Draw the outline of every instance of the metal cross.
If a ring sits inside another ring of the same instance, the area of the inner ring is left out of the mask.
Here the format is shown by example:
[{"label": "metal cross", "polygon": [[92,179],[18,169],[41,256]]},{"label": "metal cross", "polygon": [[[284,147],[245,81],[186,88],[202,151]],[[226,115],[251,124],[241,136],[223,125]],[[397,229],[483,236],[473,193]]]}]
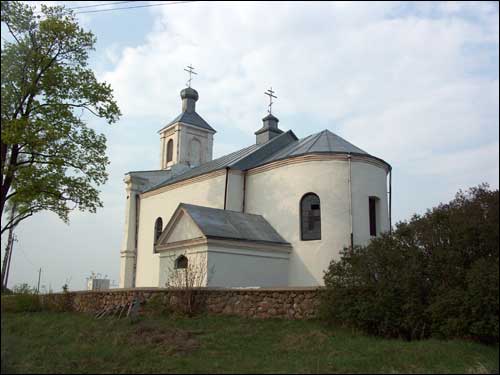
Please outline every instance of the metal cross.
[{"label": "metal cross", "polygon": [[272,98],[277,98],[277,96],[273,95],[276,92],[272,90],[272,86],[271,88],[267,90],[264,94],[268,96],[269,96],[269,101],[270,99],[268,113],[271,114],[272,112],[272,105],[273,103]]},{"label": "metal cross", "polygon": [[190,87],[191,87],[192,75],[193,74],[197,75],[196,71],[195,73],[194,71],[194,67],[190,66],[187,66],[188,69],[185,68],[184,70],[189,73],[189,80],[187,82],[187,86]]}]

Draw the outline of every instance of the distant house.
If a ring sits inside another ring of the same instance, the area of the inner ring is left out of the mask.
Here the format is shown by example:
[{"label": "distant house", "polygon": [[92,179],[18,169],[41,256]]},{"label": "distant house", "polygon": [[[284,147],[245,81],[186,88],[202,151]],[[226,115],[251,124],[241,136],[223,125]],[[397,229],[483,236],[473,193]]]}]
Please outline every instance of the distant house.
[{"label": "distant house", "polygon": [[125,179],[127,195],[125,229],[121,257],[120,287],[165,286],[170,276],[196,263],[211,273],[199,285],[218,287],[250,287],[315,286],[323,284],[323,273],[332,259],[338,259],[340,250],[346,246],[366,243],[372,238],[389,229],[388,196],[388,176],[392,168],[387,162],[364,151],[327,129],[299,140],[292,130],[284,131],[278,127],[279,119],[270,113],[263,120],[262,127],[255,132],[255,142],[247,147],[216,159],[212,159],[213,137],[216,132],[194,109],[199,93],[189,86],[181,91],[182,113],[159,131],[161,151],[160,170],[127,172]]},{"label": "distant house", "polygon": [[110,281],[111,280],[107,279],[89,278],[87,282],[87,290],[102,290],[109,289],[110,287]]}]

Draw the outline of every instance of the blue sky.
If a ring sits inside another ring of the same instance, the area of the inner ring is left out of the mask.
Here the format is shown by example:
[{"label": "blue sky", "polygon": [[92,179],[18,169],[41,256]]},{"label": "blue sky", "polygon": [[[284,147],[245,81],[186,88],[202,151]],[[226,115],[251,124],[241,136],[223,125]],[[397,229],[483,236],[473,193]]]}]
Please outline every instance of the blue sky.
[{"label": "blue sky", "polygon": [[[327,128],[368,152],[393,164],[393,220],[402,220],[452,198],[456,191],[485,182],[497,189],[499,177],[499,9],[497,2],[434,2],[330,3],[298,2],[218,3],[197,2],[146,8],[79,14],[80,23],[97,36],[96,50],[91,54],[91,63],[99,79],[110,83],[123,113],[121,121],[110,126],[97,119],[88,118],[92,127],[107,135],[110,161],[109,180],[101,191],[105,207],[94,214],[74,212],[69,227],[47,212],[23,222],[18,229],[9,285],[24,282],[36,284],[38,267],[42,267],[42,285],[58,290],[68,280],[71,289],[81,289],[91,270],[118,280],[119,261],[125,202],[123,176],[127,171],[157,169],[159,165],[159,139],[157,131],[180,112],[179,94],[187,79],[183,67],[193,63],[198,73],[193,82],[200,95],[197,110],[216,130],[214,153],[216,157],[251,144],[266,112],[267,100],[263,93],[271,84],[279,97],[273,109],[283,130],[292,129],[300,138]],[[61,2],[70,8],[104,2]]]}]

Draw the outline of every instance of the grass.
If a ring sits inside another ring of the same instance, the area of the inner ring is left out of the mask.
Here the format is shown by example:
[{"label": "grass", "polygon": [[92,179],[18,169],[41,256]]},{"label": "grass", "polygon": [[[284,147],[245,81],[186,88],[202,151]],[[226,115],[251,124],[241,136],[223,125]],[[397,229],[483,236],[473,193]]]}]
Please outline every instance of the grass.
[{"label": "grass", "polygon": [[166,317],[144,318],[135,324],[114,318],[97,320],[88,315],[40,312],[36,313],[2,313],[2,373],[237,373],[456,373],[483,373],[498,371],[499,348],[465,341],[444,341],[432,340],[409,342],[368,337],[349,330],[325,326],[317,321],[251,320],[234,317],[204,316],[193,318]]}]

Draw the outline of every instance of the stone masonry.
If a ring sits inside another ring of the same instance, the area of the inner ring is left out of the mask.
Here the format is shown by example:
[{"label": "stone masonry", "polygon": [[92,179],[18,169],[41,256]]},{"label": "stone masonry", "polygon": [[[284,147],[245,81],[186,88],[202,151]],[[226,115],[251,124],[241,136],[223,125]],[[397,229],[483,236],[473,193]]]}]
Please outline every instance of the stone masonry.
[{"label": "stone masonry", "polygon": [[[316,317],[318,312],[320,288],[266,289],[229,289],[195,288],[190,291],[193,295],[194,304],[197,311],[211,314],[236,315],[251,318],[261,318],[308,319]],[[137,298],[143,308],[153,297],[160,300],[170,309],[175,311],[186,292],[185,290],[175,289],[149,288],[135,288],[133,289],[114,289],[103,291],[87,291],[51,294],[41,296],[43,304],[47,306],[63,306],[69,310],[87,313],[96,313],[104,309],[111,308],[128,304]]]}]

